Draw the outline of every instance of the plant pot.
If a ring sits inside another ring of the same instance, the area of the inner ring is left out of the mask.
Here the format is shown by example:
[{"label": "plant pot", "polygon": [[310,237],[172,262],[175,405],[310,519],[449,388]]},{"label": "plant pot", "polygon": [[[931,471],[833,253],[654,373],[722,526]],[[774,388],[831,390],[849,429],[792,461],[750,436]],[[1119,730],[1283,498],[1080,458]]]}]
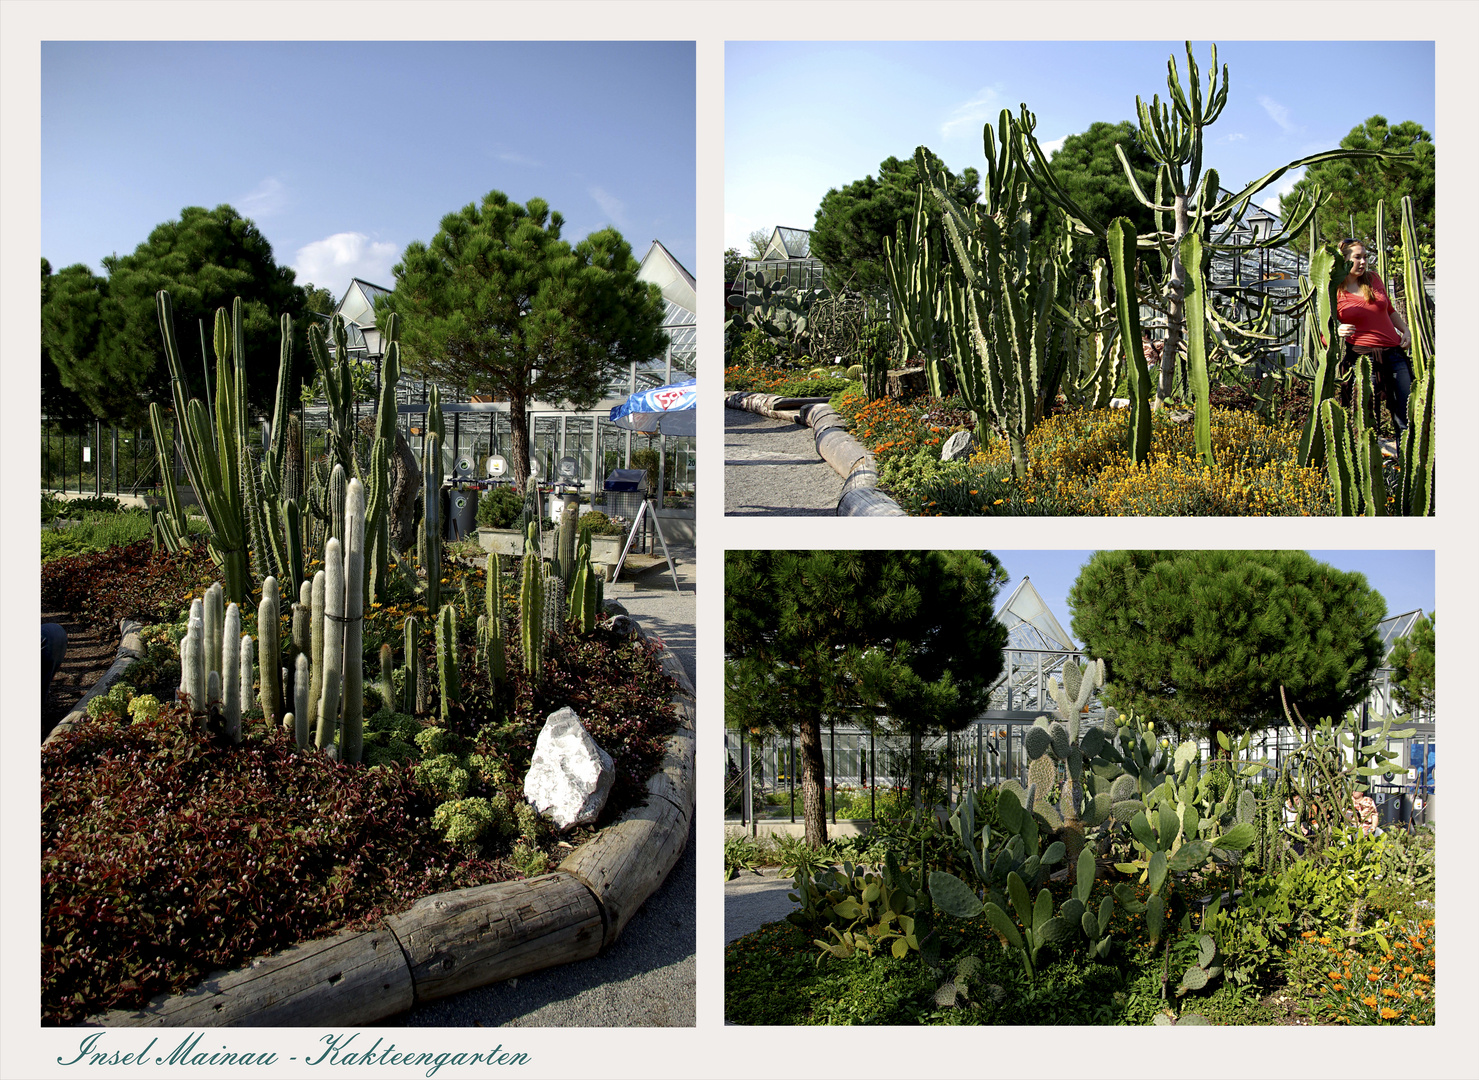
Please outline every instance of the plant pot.
[{"label": "plant pot", "polygon": [[[480,526],[477,531],[480,544],[484,549],[502,555],[523,556],[525,547],[525,534],[519,529],[497,529]],[[556,534],[552,531],[545,531],[542,537],[541,553],[544,557],[553,558],[555,548]]]}]

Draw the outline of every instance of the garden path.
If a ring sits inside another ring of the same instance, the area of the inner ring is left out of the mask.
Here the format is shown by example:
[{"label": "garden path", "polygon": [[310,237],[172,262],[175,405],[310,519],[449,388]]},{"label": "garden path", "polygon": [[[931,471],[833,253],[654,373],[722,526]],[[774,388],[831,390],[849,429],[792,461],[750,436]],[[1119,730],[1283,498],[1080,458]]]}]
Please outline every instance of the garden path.
[{"label": "garden path", "polygon": [[734,941],[769,923],[783,919],[799,906],[787,896],[794,886],[793,878],[779,876],[777,868],[764,868],[760,874],[742,872],[735,878],[725,883],[724,924],[726,943]]},{"label": "garden path", "polygon": [[745,410],[725,408],[725,514],[736,516],[835,516],[844,479],[817,453],[812,429],[796,423],[771,419]]}]

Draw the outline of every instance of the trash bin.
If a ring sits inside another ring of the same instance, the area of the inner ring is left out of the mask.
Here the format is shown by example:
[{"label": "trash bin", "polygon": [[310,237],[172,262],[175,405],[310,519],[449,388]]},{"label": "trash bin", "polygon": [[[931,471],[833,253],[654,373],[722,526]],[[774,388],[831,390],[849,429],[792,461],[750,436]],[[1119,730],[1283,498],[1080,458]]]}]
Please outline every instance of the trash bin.
[{"label": "trash bin", "polygon": [[456,487],[443,488],[443,516],[446,523],[444,538],[448,541],[458,541],[476,536],[476,518],[478,493],[476,489]]},{"label": "trash bin", "polygon": [[[648,475],[646,469],[613,469],[608,475],[604,483],[606,513],[610,516],[619,516],[627,520],[628,528],[640,511],[647,496]],[[648,546],[647,530],[648,523],[645,517],[636,541],[639,550],[646,550]]]}]

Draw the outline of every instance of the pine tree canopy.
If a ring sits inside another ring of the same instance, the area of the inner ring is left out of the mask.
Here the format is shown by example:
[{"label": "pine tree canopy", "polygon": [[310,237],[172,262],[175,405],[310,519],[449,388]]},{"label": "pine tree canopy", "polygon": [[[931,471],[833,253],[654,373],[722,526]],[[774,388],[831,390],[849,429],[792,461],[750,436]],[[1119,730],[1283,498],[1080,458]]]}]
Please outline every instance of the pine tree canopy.
[{"label": "pine tree canopy", "polygon": [[1219,730],[1234,734],[1283,722],[1280,686],[1307,721],[1341,715],[1364,698],[1383,655],[1375,627],[1385,614],[1385,602],[1359,573],[1341,571],[1296,550],[1263,551],[1219,550],[1211,551],[1099,551],[1082,570],[1069,595],[1073,630],[1090,656],[1107,660],[1106,701],[1187,737]]}]

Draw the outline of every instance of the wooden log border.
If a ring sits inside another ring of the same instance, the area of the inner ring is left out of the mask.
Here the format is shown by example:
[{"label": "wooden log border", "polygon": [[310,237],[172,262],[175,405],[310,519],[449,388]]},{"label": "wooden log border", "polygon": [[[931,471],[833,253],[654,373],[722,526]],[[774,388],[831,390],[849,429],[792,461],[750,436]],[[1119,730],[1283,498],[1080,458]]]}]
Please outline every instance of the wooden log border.
[{"label": "wooden log border", "polygon": [[[696,702],[694,687],[676,656],[663,644],[659,656],[661,666],[680,686],[671,699],[679,720],[660,767],[647,783],[648,802],[631,810],[567,856],[554,871],[535,878],[484,885],[432,895],[367,930],[301,943],[233,971],[213,973],[188,992],[159,997],[140,1010],[115,1010],[89,1019],[83,1026],[202,1027],[364,1025],[402,1013],[415,1005],[553,966],[591,958],[616,941],[629,919],[668,876],[686,846],[694,808]],[[104,679],[114,681],[144,652],[139,641],[136,653],[121,654]],[[74,724],[85,714],[86,697],[67,719]]]},{"label": "wooden log border", "polygon": [[824,398],[784,398],[768,394],[739,392],[725,396],[725,406],[807,426],[813,430],[818,454],[845,479],[836,512],[838,516],[907,516],[892,498],[877,489],[878,476],[875,462],[870,452],[848,433],[844,422]]}]

